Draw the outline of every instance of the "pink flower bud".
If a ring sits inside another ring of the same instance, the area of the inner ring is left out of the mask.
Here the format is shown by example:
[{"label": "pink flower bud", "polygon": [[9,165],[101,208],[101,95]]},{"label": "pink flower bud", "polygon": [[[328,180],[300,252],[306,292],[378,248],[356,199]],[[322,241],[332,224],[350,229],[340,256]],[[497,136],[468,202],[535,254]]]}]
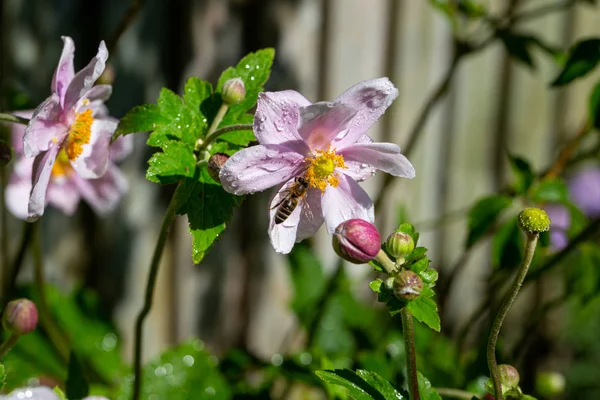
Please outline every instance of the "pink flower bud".
[{"label": "pink flower bud", "polygon": [[12,334],[21,335],[29,333],[35,330],[38,320],[38,312],[35,304],[31,301],[27,299],[17,299],[8,303],[3,314],[3,323],[4,329]]},{"label": "pink flower bud", "polygon": [[222,167],[229,158],[228,154],[220,153],[215,153],[209,158],[207,167],[208,173],[215,181],[220,183],[219,173]]},{"label": "pink flower bud", "polygon": [[233,78],[226,81],[223,86],[222,93],[222,98],[225,103],[230,104],[237,104],[243,101],[246,95],[246,91],[244,83],[242,79],[238,78]]},{"label": "pink flower bud", "polygon": [[395,278],[393,284],[393,290],[394,294],[398,299],[406,301],[412,301],[419,297],[423,289],[424,285],[422,280],[419,275],[412,271],[408,270],[405,270],[398,273]]},{"label": "pink flower bud", "polygon": [[340,224],[336,229],[332,239],[332,244],[335,251],[341,258],[350,262],[357,264],[367,263],[377,255],[381,248],[381,239],[379,233],[374,225],[364,220],[358,219],[351,219]]},{"label": "pink flower bud", "polygon": [[500,377],[500,381],[504,392],[504,389],[509,390],[518,387],[520,378],[518,371],[514,366],[506,364],[498,365],[498,372]]}]

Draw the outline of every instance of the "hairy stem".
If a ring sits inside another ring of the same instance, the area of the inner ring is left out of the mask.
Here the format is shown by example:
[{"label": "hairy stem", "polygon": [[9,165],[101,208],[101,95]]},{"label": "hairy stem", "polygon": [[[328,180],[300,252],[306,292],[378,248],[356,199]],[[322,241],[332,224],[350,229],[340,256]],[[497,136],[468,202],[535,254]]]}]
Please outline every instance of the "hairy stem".
[{"label": "hairy stem", "polygon": [[15,123],[26,125],[28,125],[28,124],[30,120],[26,118],[21,117],[8,113],[0,113],[0,121]]},{"label": "hairy stem", "polygon": [[3,342],[0,346],[0,360],[4,357],[17,342],[19,337],[19,335],[14,334],[10,334],[10,335],[5,342]]},{"label": "hairy stem", "polygon": [[152,306],[153,296],[161,258],[172,224],[175,218],[177,209],[179,205],[179,192],[182,187],[180,183],[177,187],[172,197],[164,217],[157,242],[154,251],[149,270],[146,288],[145,300],[144,304],[137,317],[135,326],[134,365],[134,383],[133,400],[139,399],[141,391],[142,375],[142,368],[141,363],[142,354],[143,324]]},{"label": "hairy stem", "polygon": [[397,272],[397,268],[394,262],[392,262],[385,252],[382,250],[380,250],[375,258],[382,266],[390,276]]},{"label": "hairy stem", "polygon": [[410,400],[420,400],[420,394],[418,388],[418,379],[416,361],[416,351],[414,339],[414,329],[412,315],[408,309],[405,306],[401,311],[401,316],[406,353],[406,362],[409,392],[410,396]]},{"label": "hairy stem", "polygon": [[494,384],[495,396],[495,400],[502,400],[502,392],[500,378],[497,365],[495,351],[497,341],[502,324],[507,314],[515,300],[524,281],[534,255],[539,235],[537,232],[532,234],[527,234],[527,239],[524,257],[516,277],[510,290],[504,300],[499,311],[494,320],[488,341],[487,352],[487,359],[491,377]]},{"label": "hairy stem", "polygon": [[39,297],[38,303],[39,313],[39,320],[41,325],[46,332],[52,344],[55,348],[63,361],[67,362],[69,358],[69,344],[53,317],[50,309],[46,301],[45,281],[43,271],[43,263],[40,239],[40,235],[39,222],[34,222],[34,228],[32,244],[34,267],[34,284],[37,290]]},{"label": "hairy stem", "polygon": [[0,309],[4,309],[5,306],[12,297],[16,279],[20,271],[28,246],[34,231],[35,224],[24,222],[21,240],[19,246],[19,248],[10,268],[3,269],[2,284],[2,291],[0,299]]}]

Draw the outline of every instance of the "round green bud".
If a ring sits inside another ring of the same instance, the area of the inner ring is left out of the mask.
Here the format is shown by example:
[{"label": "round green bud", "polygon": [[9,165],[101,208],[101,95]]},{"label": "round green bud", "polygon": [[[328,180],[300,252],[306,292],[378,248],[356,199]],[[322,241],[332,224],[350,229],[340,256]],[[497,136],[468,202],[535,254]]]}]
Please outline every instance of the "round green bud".
[{"label": "round green bud", "polygon": [[529,207],[522,210],[518,217],[518,221],[519,227],[527,233],[538,233],[548,231],[551,223],[550,219],[545,211],[541,209],[533,207]]},{"label": "round green bud", "polygon": [[19,335],[23,335],[31,332],[35,330],[38,322],[38,313],[36,305],[31,301],[27,299],[18,299],[10,302],[5,307],[2,320],[3,324],[5,330],[12,334]]},{"label": "round green bud", "polygon": [[503,389],[503,393],[505,389],[512,389],[518,387],[520,378],[518,371],[514,366],[506,364],[498,365],[498,371]]},{"label": "round green bud", "polygon": [[386,248],[389,254],[395,258],[400,259],[405,257],[412,253],[414,249],[415,245],[413,238],[408,234],[404,232],[396,231],[388,236],[386,243]]},{"label": "round green bud", "polygon": [[557,372],[543,372],[537,374],[535,380],[535,386],[536,390],[543,398],[547,398],[556,396],[564,392],[566,385],[566,381],[563,375]]},{"label": "round green bud", "polygon": [[238,78],[233,78],[226,81],[223,86],[222,93],[222,98],[225,103],[230,104],[237,104],[241,102],[245,99],[246,95],[246,91],[244,83],[242,79]]},{"label": "round green bud", "polygon": [[393,288],[394,296],[401,300],[412,301],[419,297],[423,289],[424,285],[422,280],[419,275],[412,271],[408,270],[405,270],[398,273],[394,279]]}]

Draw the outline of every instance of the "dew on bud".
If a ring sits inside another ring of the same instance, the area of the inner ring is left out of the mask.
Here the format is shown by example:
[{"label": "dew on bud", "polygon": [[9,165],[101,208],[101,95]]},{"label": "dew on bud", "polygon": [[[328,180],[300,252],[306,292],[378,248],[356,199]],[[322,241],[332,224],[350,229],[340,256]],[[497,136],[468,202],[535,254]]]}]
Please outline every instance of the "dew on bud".
[{"label": "dew on bud", "polygon": [[375,226],[367,221],[359,219],[350,219],[338,225],[332,238],[332,244],[335,251],[341,258],[352,263],[358,264],[367,263],[377,255],[381,248],[381,240],[380,235]]},{"label": "dew on bud", "polygon": [[518,217],[518,221],[519,227],[527,233],[533,234],[548,231],[551,223],[550,219],[545,211],[539,208],[532,207],[528,207],[521,211]]},{"label": "dew on bud", "polygon": [[394,279],[393,286],[394,296],[401,300],[408,301],[412,301],[419,297],[425,285],[419,275],[412,271],[408,270],[405,270],[398,273]]},{"label": "dew on bud", "polygon": [[219,175],[222,167],[229,158],[228,154],[220,153],[215,153],[210,157],[208,161],[207,168],[208,173],[215,181],[221,183]]},{"label": "dew on bud", "polygon": [[414,249],[415,245],[413,238],[408,234],[404,232],[396,231],[388,236],[386,243],[386,248],[389,254],[398,260],[398,259],[402,259],[412,253]]},{"label": "dew on bud", "polygon": [[238,78],[233,78],[226,81],[223,86],[222,93],[222,98],[225,103],[230,104],[237,104],[241,102],[245,99],[246,95],[246,91],[244,83],[242,79]]},{"label": "dew on bud", "polygon": [[17,299],[8,303],[3,314],[3,323],[4,329],[12,334],[19,335],[23,335],[31,332],[35,330],[38,322],[38,312],[34,303],[27,299]]}]

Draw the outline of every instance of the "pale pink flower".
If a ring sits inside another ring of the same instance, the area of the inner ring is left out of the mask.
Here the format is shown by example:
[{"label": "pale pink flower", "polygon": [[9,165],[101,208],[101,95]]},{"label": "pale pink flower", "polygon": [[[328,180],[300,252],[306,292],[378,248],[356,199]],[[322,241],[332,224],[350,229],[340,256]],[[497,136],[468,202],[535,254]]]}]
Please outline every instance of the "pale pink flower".
[{"label": "pale pink flower", "polygon": [[104,70],[108,54],[105,44],[101,42],[97,54],[86,67],[75,74],[73,62],[75,46],[71,38],[63,37],[64,45],[60,59],[52,81],[52,94],[37,107],[25,132],[23,143],[23,152],[27,158],[34,157],[32,187],[28,202],[28,220],[35,220],[42,215],[47,201],[48,186],[57,162],[83,179],[94,179],[102,177],[108,169],[110,139],[117,126],[118,121],[105,115],[103,102],[110,96],[113,88],[109,85],[93,85]]},{"label": "pale pink flower", "polygon": [[[0,395],[0,399],[7,400],[20,400],[24,399],[31,400],[60,400],[59,395],[55,391],[48,387],[42,386],[38,386],[40,387],[22,388],[16,389],[6,396]],[[108,398],[101,396],[88,396],[81,400],[109,400]]]},{"label": "pale pink flower", "polygon": [[[415,176],[414,167],[400,152],[400,147],[391,143],[374,143],[365,133],[375,123],[398,95],[398,91],[387,77],[363,82],[352,87],[332,102],[311,103],[296,91],[266,92],[259,95],[254,122],[254,132],[260,145],[241,150],[230,158],[221,169],[220,180],[226,191],[239,195],[261,191],[274,186],[279,186],[269,205],[270,211],[269,235],[276,252],[289,253],[295,243],[313,235],[325,221],[328,233],[333,233],[340,222],[355,218],[374,222],[373,204],[367,193],[356,183],[373,175],[378,169],[396,176],[411,178]],[[278,224],[275,220],[278,205],[288,194],[288,190],[301,175],[309,184],[308,191],[288,218]]]},{"label": "pale pink flower", "polygon": [[[95,179],[85,179],[75,172],[65,154],[61,152],[52,167],[47,186],[44,206],[49,204],[60,210],[67,215],[73,215],[81,199],[85,200],[97,214],[104,215],[114,210],[123,195],[128,189],[128,182],[115,163],[124,159],[131,153],[133,144],[131,135],[119,137],[110,148],[110,159],[105,173],[102,177]],[[12,124],[11,128],[12,141],[15,157],[9,182],[5,189],[5,196],[7,208],[16,218],[27,219],[29,215],[28,208],[29,197],[32,190],[32,176],[34,164],[34,158],[26,158],[23,153],[23,138],[25,131],[25,127],[17,124]],[[22,111],[13,114],[26,118],[30,118],[34,111]]]}]

